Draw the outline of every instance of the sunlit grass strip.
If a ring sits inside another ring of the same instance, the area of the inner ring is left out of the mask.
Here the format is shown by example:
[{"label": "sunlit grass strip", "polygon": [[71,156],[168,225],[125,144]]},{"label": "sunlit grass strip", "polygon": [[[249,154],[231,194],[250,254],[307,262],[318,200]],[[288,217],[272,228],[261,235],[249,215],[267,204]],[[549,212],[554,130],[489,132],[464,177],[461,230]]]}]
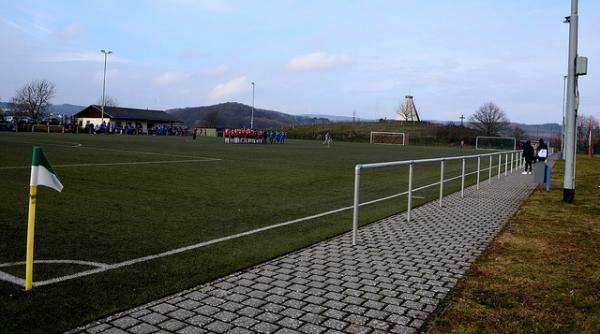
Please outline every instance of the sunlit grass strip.
[{"label": "sunlit grass strip", "polygon": [[580,155],[577,164],[577,180],[576,199],[574,205],[562,202],[563,163],[558,163],[554,168],[551,182],[552,190],[548,193],[541,187],[527,200],[490,247],[471,268],[442,307],[441,315],[430,318],[433,333],[600,333],[600,227],[600,159],[588,160]]}]

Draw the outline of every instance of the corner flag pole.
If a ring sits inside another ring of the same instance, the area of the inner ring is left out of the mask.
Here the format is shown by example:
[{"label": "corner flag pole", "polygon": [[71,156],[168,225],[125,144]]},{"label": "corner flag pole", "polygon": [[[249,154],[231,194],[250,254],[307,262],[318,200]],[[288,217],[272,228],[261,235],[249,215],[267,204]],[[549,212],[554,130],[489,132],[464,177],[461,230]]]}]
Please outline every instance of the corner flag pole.
[{"label": "corner flag pole", "polygon": [[30,187],[28,220],[27,237],[26,267],[25,291],[32,290],[33,263],[34,245],[35,218],[36,211],[37,193],[37,185],[31,185]]},{"label": "corner flag pole", "polygon": [[31,290],[33,285],[33,266],[34,246],[35,224],[35,219],[37,199],[37,191],[38,185],[46,186],[61,192],[63,187],[56,172],[44,154],[41,147],[37,146],[33,146],[32,155],[32,165],[30,183],[29,208],[28,213],[27,243],[26,256],[26,266],[25,289],[27,291]]}]

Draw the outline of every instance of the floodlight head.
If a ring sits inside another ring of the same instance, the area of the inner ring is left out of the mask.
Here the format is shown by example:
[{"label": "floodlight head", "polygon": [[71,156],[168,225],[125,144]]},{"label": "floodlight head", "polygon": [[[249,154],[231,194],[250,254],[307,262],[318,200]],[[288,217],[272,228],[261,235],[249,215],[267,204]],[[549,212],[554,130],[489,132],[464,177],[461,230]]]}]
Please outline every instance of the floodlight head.
[{"label": "floodlight head", "polygon": [[563,22],[564,23],[570,23],[570,19],[571,17],[570,16],[566,16]]}]

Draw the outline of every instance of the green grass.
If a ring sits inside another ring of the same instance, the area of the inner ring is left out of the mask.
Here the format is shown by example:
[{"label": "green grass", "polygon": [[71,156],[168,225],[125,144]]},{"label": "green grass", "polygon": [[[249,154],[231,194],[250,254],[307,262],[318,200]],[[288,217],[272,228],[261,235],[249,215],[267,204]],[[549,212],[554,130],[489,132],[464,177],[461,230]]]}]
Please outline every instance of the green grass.
[{"label": "green grass", "polygon": [[552,190],[548,193],[541,187],[527,200],[490,247],[459,282],[437,317],[432,317],[429,324],[433,328],[431,333],[600,333],[600,236],[600,161],[597,157],[590,161],[579,155],[577,163],[577,185],[574,204],[567,204],[562,201],[564,164],[559,162],[553,171],[551,182]]},{"label": "green grass", "polygon": [[[65,188],[62,193],[40,187],[36,225],[35,260],[66,259],[113,263],[167,251],[180,247],[351,205],[352,201],[355,163],[362,163],[414,159],[459,154],[458,149],[408,146],[404,147],[350,143],[335,143],[330,149],[316,141],[289,140],[283,145],[226,145],[214,138],[200,137],[196,142],[187,137],[118,136],[26,133],[0,133],[0,172],[3,190],[0,194],[0,263],[24,261],[27,218],[27,199],[32,145],[40,144],[55,167]],[[167,257],[39,288],[27,293],[15,285],[0,281],[0,331],[42,333],[62,331],[95,319],[222,276],[348,231],[351,226],[351,210],[341,213]],[[361,202],[405,191],[407,187],[407,167],[362,171]],[[406,197],[402,197],[361,208],[360,223],[366,224],[406,209]],[[78,265],[44,265],[34,266],[34,282],[86,269]],[[439,165],[415,166],[414,188],[439,180]],[[99,166],[66,166],[62,165],[187,160],[208,157],[223,159],[218,161]],[[437,186],[418,193],[413,203],[418,205],[437,197]],[[459,162],[446,164],[446,176],[460,175]],[[24,277],[24,266],[1,269],[18,277]],[[446,184],[447,192],[456,191],[460,185],[459,180]],[[468,163],[469,171],[475,169],[475,163]],[[472,175],[466,182],[475,182]]]}]

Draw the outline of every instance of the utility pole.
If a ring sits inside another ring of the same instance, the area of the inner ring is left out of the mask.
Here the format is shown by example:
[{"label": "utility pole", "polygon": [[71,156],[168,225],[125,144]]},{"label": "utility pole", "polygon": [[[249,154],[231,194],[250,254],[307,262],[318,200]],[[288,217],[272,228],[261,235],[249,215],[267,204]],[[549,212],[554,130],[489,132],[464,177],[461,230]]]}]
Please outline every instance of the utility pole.
[{"label": "utility pole", "polygon": [[575,197],[576,155],[576,122],[578,106],[577,86],[578,76],[587,74],[587,58],[583,57],[578,57],[577,51],[578,37],[578,0],[571,0],[571,15],[565,18],[565,23],[569,23],[569,44],[568,61],[567,94],[566,120],[565,129],[565,142],[564,146],[565,150],[565,168],[563,192],[563,202],[572,203]]},{"label": "utility pole", "polygon": [[465,126],[464,125],[464,121],[463,123],[464,117],[464,115],[461,115],[460,117],[461,123],[461,127]]}]

